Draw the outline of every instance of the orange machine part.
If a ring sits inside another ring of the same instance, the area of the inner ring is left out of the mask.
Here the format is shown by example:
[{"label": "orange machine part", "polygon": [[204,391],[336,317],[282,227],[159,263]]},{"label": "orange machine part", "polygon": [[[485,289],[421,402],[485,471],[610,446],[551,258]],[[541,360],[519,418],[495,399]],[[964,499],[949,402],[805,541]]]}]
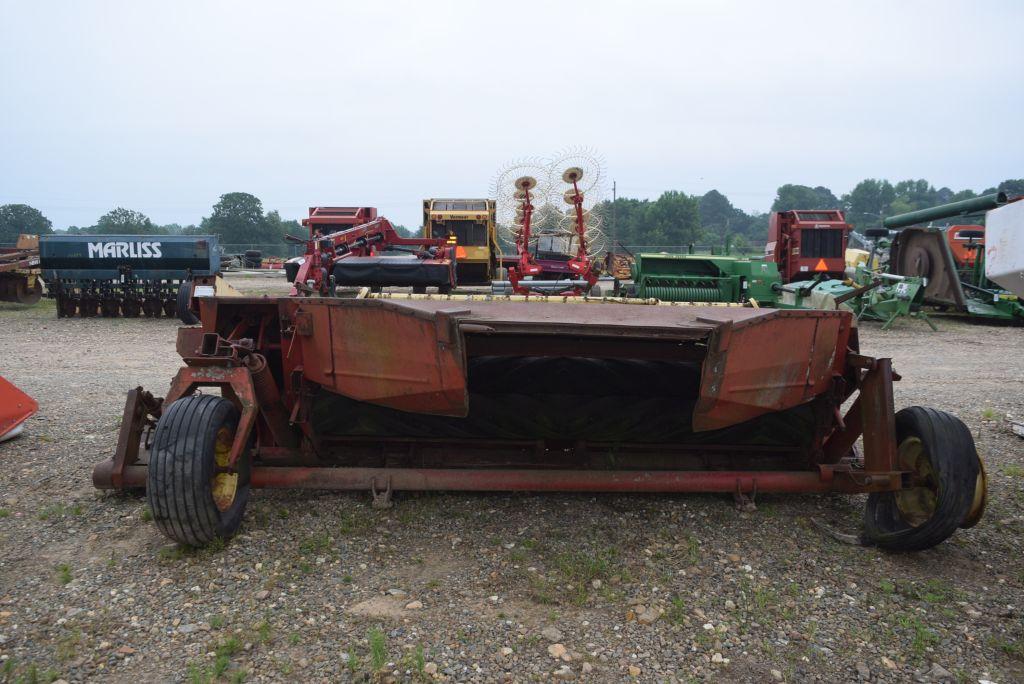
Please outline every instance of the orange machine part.
[{"label": "orange machine part", "polygon": [[0,375],[0,441],[25,420],[37,412],[38,406],[36,401]]},{"label": "orange machine part", "polygon": [[[973,268],[976,256],[980,250],[969,250],[966,246],[970,241],[961,234],[966,231],[975,231],[984,233],[984,226],[978,225],[953,225],[946,230],[946,238],[958,267],[963,268]],[[973,239],[974,244],[984,245],[985,239],[982,237]]]}]

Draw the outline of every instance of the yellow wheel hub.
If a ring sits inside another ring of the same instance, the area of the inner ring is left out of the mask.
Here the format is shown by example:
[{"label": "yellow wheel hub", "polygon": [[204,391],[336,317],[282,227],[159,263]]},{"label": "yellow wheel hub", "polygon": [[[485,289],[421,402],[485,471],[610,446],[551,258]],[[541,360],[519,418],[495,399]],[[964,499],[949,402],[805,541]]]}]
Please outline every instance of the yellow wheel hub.
[{"label": "yellow wheel hub", "polygon": [[895,495],[897,507],[909,526],[918,527],[931,518],[936,509],[939,490],[939,481],[928,456],[920,439],[916,437],[908,437],[901,442],[898,448],[897,459],[900,468],[914,474],[915,486],[897,491]]},{"label": "yellow wheel hub", "polygon": [[212,495],[217,508],[221,511],[227,511],[234,502],[238,486],[239,477],[237,473],[224,472],[221,470],[228,467],[231,448],[234,438],[234,430],[224,426],[219,429],[216,436],[214,456],[216,469],[221,472],[215,472],[211,481]]},{"label": "yellow wheel hub", "polygon": [[961,525],[962,528],[970,528],[977,524],[980,520],[985,510],[987,499],[987,476],[983,463],[979,456],[979,473],[976,481],[975,494],[970,511]]}]

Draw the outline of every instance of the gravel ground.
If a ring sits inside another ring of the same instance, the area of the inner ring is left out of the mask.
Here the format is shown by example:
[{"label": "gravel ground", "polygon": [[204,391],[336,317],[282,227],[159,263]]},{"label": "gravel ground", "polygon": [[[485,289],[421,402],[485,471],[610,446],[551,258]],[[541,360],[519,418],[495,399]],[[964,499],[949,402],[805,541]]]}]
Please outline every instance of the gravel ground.
[{"label": "gravel ground", "polygon": [[[90,482],[91,466],[113,452],[125,391],[140,384],[162,395],[179,363],[174,351],[175,321],[57,319],[50,301],[28,309],[0,304],[0,373],[34,396],[42,406],[21,437],[0,447],[0,681],[285,681],[548,681],[555,679],[594,681],[1024,681],[1024,563],[1021,552],[1024,523],[1024,441],[1011,434],[1002,417],[1024,415],[1024,330],[941,320],[938,334],[911,320],[886,333],[869,324],[860,331],[865,354],[892,356],[903,380],[896,385],[897,406],[924,404],[955,412],[971,427],[989,472],[990,504],[982,524],[925,553],[899,555],[842,544],[810,524],[813,516],[851,533],[857,531],[864,497],[760,496],[756,512],[738,512],[729,498],[715,496],[409,495],[384,512],[371,508],[366,494],[255,491],[239,536],[223,548],[194,551],[169,544],[149,520],[143,498],[96,493]],[[250,291],[280,291],[280,279],[234,277],[235,285]]]}]

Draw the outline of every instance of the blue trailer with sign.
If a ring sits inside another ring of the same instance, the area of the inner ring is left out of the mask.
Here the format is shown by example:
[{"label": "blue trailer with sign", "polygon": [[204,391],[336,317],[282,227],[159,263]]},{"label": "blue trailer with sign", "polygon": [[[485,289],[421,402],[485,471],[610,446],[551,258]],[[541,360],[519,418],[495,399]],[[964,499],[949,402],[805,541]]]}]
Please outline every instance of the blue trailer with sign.
[{"label": "blue trailer with sign", "polygon": [[94,316],[158,317],[163,314],[173,318],[188,302],[179,305],[180,294],[187,296],[190,288],[181,286],[196,276],[214,276],[220,271],[220,256],[217,236],[145,235],[46,235],[40,237],[40,267],[48,296],[55,299],[59,317]]}]

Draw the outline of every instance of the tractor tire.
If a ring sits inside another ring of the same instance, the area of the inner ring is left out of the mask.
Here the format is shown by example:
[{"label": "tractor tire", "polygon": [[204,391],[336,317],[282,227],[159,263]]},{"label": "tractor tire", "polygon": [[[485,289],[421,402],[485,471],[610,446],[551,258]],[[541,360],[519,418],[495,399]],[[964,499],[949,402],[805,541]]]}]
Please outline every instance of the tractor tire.
[{"label": "tractor tire", "polygon": [[894,492],[877,492],[869,495],[865,512],[865,537],[868,542],[890,551],[914,551],[928,549],[944,541],[966,522],[972,512],[981,465],[970,431],[959,419],[947,413],[924,407],[909,407],[896,413],[896,434],[898,449],[899,468],[912,471],[925,481],[925,485]]},{"label": "tractor tire", "polygon": [[21,281],[17,283],[15,296],[17,303],[24,305],[33,305],[40,301],[43,293],[41,281],[37,277],[31,287],[29,287],[27,281]]},{"label": "tractor tire", "polygon": [[179,543],[192,546],[202,546],[215,540],[231,538],[240,526],[249,495],[250,483],[250,465],[248,453],[243,454],[235,474],[217,472],[218,461],[225,465],[240,415],[234,404],[226,399],[213,395],[193,395],[176,400],[161,416],[156,426],[148,469],[147,492],[148,505],[159,528],[166,536]]},{"label": "tractor tire", "polygon": [[176,302],[176,308],[178,317],[185,325],[194,325],[200,321],[190,309],[189,305],[193,289],[193,280],[184,280],[179,285]]}]

